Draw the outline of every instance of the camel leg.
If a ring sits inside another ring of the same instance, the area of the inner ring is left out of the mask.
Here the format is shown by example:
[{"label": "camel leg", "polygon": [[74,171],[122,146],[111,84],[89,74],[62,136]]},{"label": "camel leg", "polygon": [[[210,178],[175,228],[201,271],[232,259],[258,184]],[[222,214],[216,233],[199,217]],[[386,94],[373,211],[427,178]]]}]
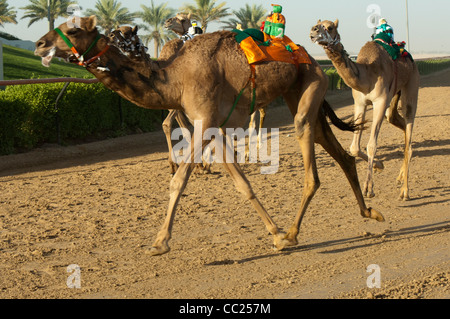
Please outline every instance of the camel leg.
[{"label": "camel leg", "polygon": [[260,145],[262,137],[262,129],[264,126],[265,119],[266,115],[266,107],[263,107],[259,109],[260,117],[259,127],[258,136],[258,150],[260,147]]},{"label": "camel leg", "polygon": [[[365,95],[363,93],[353,90],[353,97],[355,102],[354,109],[354,120],[356,125],[363,125],[365,122],[365,116],[367,108],[367,103]],[[362,159],[367,162],[369,159],[367,154],[362,151],[360,146],[362,134],[363,130],[358,130],[354,132],[352,143],[349,150],[351,155],[355,157],[358,157]],[[376,169],[384,169],[383,162],[374,160],[374,164]]]},{"label": "camel leg", "polygon": [[[274,245],[279,251],[286,247],[294,245],[296,243],[291,242],[285,238],[285,234],[280,231],[272,219],[254,193],[252,188],[248,180],[237,162],[236,155],[229,143],[222,143],[222,147],[225,146],[226,150],[229,154],[234,154],[234,162],[227,163],[225,156],[226,152],[223,152],[224,156],[223,164],[225,168],[230,175],[234,182],[237,190],[248,200],[250,201],[265,225],[268,231],[273,235]],[[217,144],[220,141],[215,140]]]},{"label": "camel leg", "polygon": [[178,168],[170,183],[170,196],[169,205],[166,217],[164,222],[160,230],[157,235],[156,239],[151,249],[147,253],[153,256],[157,255],[161,255],[170,251],[168,243],[171,238],[173,223],[175,215],[176,208],[178,204],[180,198],[195,164],[181,163]]},{"label": "camel leg", "polygon": [[[179,166],[170,183],[170,197],[168,211],[164,222],[160,230],[152,247],[147,253],[151,255],[161,255],[170,251],[168,243],[171,238],[171,235],[176,208],[183,192],[187,184],[187,182],[196,164],[193,160],[201,156],[204,148],[209,141],[203,141],[202,146],[197,149],[193,146],[195,145],[194,139],[196,135],[194,132],[191,142],[191,159],[190,163],[182,162]],[[203,136],[204,130],[203,130],[200,136]],[[194,154],[195,150],[198,153]]]},{"label": "camel leg", "polygon": [[[249,131],[251,131],[255,130],[256,126],[256,112],[253,112],[251,115],[249,123]],[[250,156],[249,152],[250,153],[249,149],[246,148],[245,160],[249,162]],[[259,140],[259,136],[258,134],[258,138]],[[259,144],[258,142],[258,146],[259,148]]]},{"label": "camel leg", "polygon": [[296,109],[294,102],[294,96],[286,96],[285,99],[292,114],[295,114],[294,120],[297,140],[298,139],[303,159],[305,174],[304,188],[300,204],[300,208],[285,238],[294,244],[297,244],[297,236],[299,232],[301,223],[308,206],[320,185],[315,158],[314,133],[314,127],[316,123],[318,111],[320,109],[327,87],[327,80],[323,78],[323,73],[317,72],[319,77],[317,81],[308,85],[308,87],[302,92],[300,101]]},{"label": "camel leg", "polygon": [[170,110],[169,114],[163,122],[162,127],[165,135],[169,150],[169,155],[168,159],[171,172],[173,176],[177,170],[177,164],[173,161],[172,156],[172,142],[171,138],[172,124],[174,119],[177,115],[178,111],[174,110]]},{"label": "camel leg", "polygon": [[322,145],[322,146],[338,163],[344,172],[349,182],[357,200],[360,210],[361,215],[365,218],[370,218],[381,222],[385,220],[382,214],[371,208],[367,208],[361,189],[358,176],[355,158],[346,152],[336,138],[331,129],[325,117],[320,112],[316,128],[316,142]]},{"label": "camel leg", "polygon": [[386,95],[385,97],[381,97],[374,102],[373,111],[373,120],[370,137],[367,145],[368,167],[367,176],[366,181],[364,185],[364,195],[370,198],[375,196],[373,189],[374,184],[373,179],[373,174],[374,166],[373,168],[374,159],[376,154],[378,137],[388,104]]},{"label": "camel leg", "polygon": [[398,112],[398,106],[400,99],[401,95],[400,91],[392,100],[390,106],[386,111],[386,118],[389,123],[395,126],[403,131],[405,131],[406,127],[405,126],[405,121]]},{"label": "camel leg", "polygon": [[405,127],[404,131],[405,137],[405,141],[404,160],[397,181],[402,184],[399,197],[400,200],[409,200],[409,166],[411,161],[412,155],[412,137],[414,122],[417,106],[417,101],[418,97],[417,90],[412,90],[412,93],[406,94],[403,96],[401,101],[402,105],[403,117],[405,120]]}]

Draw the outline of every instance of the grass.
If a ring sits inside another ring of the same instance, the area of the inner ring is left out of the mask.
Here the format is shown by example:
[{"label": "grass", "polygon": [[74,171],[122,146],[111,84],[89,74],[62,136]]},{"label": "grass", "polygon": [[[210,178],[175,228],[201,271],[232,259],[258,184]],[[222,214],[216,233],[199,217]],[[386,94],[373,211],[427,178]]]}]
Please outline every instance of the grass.
[{"label": "grass", "polygon": [[4,80],[11,80],[21,79],[44,78],[65,77],[88,78],[92,78],[94,77],[82,67],[76,65],[72,65],[65,62],[54,59],[50,68],[42,66],[40,57],[35,56],[33,52],[27,50],[21,49],[6,45],[3,46],[4,70]]}]

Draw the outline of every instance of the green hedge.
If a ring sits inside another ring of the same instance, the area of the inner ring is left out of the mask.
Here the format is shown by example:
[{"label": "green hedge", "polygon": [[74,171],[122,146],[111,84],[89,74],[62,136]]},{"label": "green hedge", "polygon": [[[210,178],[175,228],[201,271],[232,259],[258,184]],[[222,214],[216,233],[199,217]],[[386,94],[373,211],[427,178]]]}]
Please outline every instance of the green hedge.
[{"label": "green hedge", "polygon": [[20,150],[33,148],[43,143],[54,143],[58,141],[57,124],[57,118],[59,118],[60,128],[60,137],[63,141],[78,140],[94,136],[116,136],[137,131],[148,132],[160,127],[161,121],[161,111],[144,109],[120,98],[117,94],[100,84],[84,84],[70,83],[66,91],[58,104],[58,112],[55,107],[56,98],[65,84],[63,83],[9,86],[3,91],[0,91],[0,155],[9,154]]},{"label": "green hedge", "polygon": [[326,73],[329,79],[329,90],[340,90],[348,87],[340,76],[337,71],[334,67],[329,67],[331,68],[324,69],[325,75]]},{"label": "green hedge", "polygon": [[[420,75],[428,75],[445,69],[450,68],[450,59],[431,59],[429,60],[416,61]],[[324,68],[324,72],[328,75],[329,79],[329,90],[339,90],[344,89],[348,87],[339,75],[334,67]]]},{"label": "green hedge", "polygon": [[450,59],[431,59],[433,60],[417,61],[416,60],[417,67],[418,65],[419,73],[422,75],[426,75],[443,70],[447,68],[450,68]]}]

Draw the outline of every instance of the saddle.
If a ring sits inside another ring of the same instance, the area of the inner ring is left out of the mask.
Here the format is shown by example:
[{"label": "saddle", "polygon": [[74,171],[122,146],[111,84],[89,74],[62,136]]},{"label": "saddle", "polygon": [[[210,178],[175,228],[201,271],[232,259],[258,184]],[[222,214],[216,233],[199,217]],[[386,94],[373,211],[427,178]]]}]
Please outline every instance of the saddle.
[{"label": "saddle", "polygon": [[299,66],[299,64],[312,64],[308,54],[304,48],[294,43],[290,38],[285,35],[282,39],[275,39],[263,32],[257,29],[247,29],[242,31],[240,30],[234,29],[235,37],[236,41],[239,43],[247,58],[249,64],[255,64],[268,61],[277,61],[289,63]]},{"label": "saddle", "polygon": [[384,33],[378,33],[374,38],[374,42],[375,42],[383,47],[388,53],[394,61],[401,57],[411,59],[412,62],[414,62],[412,55],[404,48],[405,42],[399,43],[395,43],[390,36]]}]

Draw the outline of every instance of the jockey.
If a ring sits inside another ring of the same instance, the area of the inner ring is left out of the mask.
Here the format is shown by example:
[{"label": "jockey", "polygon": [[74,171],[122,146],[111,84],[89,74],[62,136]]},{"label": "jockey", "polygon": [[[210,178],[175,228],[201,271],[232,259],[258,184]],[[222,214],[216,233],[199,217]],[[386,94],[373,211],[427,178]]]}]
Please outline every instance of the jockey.
[{"label": "jockey", "polygon": [[382,18],[379,22],[379,25],[376,30],[376,34],[384,33],[390,36],[393,42],[394,40],[394,31],[392,27],[387,23],[386,19]]},{"label": "jockey", "polygon": [[282,6],[278,5],[272,4],[273,8],[273,11],[271,15],[267,17],[267,18],[264,25],[264,32],[273,38],[282,39],[284,38],[285,32],[285,27],[286,21],[285,17],[281,14],[282,10]]},{"label": "jockey", "polygon": [[181,38],[184,42],[185,42],[192,39],[196,36],[202,34],[203,34],[203,32],[202,28],[197,26],[197,22],[196,21],[192,21],[192,25],[188,30]]},{"label": "jockey", "polygon": [[203,32],[202,28],[197,26],[197,22],[193,20],[192,25],[189,29],[188,32],[193,37],[198,35],[203,34]]}]

